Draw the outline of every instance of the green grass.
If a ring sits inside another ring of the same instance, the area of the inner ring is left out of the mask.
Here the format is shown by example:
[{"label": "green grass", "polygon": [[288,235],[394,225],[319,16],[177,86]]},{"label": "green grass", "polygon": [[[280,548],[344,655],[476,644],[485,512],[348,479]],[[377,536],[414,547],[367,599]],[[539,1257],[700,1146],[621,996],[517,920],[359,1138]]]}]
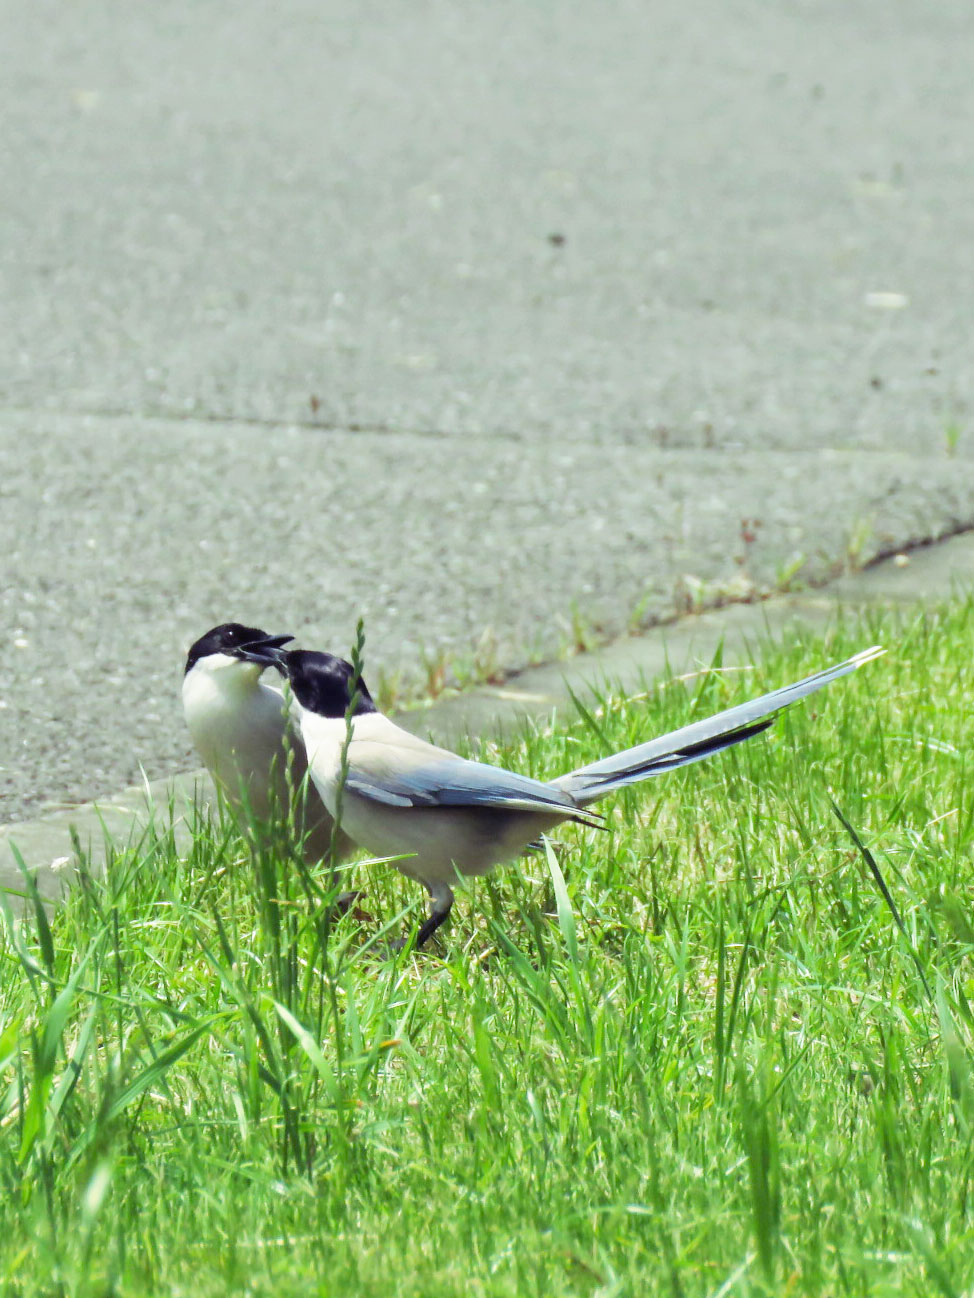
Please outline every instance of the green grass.
[{"label": "green grass", "polygon": [[[268,850],[254,863],[230,830],[201,821],[184,860],[159,826],[48,923],[33,907],[22,922],[6,916],[0,951],[0,1290],[6,1295],[464,1295],[961,1295],[974,1273],[974,979],[972,730],[974,605],[967,601],[923,618],[845,626],[827,639],[767,651],[757,670],[716,670],[628,701],[607,693],[584,721],[486,754],[521,770],[545,776],[789,681],[879,639],[891,654],[787,713],[765,737],[611,801],[608,833],[564,831],[564,843],[469,887],[435,954],[382,959],[380,941],[419,917],[420,891],[386,866],[359,867],[352,874],[374,919],[328,920],[329,881]],[[832,811],[832,798],[879,867],[904,924],[900,931],[862,852]]]}]

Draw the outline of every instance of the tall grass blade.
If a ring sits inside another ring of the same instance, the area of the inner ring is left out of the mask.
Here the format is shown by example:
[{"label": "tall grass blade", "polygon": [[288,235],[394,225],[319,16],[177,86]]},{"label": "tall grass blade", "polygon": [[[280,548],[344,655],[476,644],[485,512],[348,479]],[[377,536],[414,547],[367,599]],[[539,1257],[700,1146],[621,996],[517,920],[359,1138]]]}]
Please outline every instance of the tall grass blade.
[{"label": "tall grass blade", "polygon": [[850,836],[861,856],[866,863],[876,882],[905,941],[929,1000],[934,1003],[935,997],[926,977],[922,964],[914,948],[902,919],[875,859],[858,834],[834,800],[830,798],[830,802],[835,814]]},{"label": "tall grass blade", "polygon": [[554,889],[559,926],[570,960],[577,965],[578,959],[577,932],[576,923],[563,874],[549,839],[545,836],[543,840],[546,858]]}]

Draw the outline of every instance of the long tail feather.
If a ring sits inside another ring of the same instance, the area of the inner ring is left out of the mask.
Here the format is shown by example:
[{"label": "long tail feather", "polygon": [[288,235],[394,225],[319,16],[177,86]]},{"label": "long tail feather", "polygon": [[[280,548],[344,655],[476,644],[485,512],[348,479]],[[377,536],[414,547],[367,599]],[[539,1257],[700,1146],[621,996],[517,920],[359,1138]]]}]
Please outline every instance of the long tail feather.
[{"label": "long tail feather", "polygon": [[580,805],[597,800],[614,790],[700,760],[762,732],[772,724],[776,713],[883,654],[885,650],[879,646],[873,646],[840,663],[804,679],[622,752],[589,764],[553,781],[553,785],[571,794]]}]

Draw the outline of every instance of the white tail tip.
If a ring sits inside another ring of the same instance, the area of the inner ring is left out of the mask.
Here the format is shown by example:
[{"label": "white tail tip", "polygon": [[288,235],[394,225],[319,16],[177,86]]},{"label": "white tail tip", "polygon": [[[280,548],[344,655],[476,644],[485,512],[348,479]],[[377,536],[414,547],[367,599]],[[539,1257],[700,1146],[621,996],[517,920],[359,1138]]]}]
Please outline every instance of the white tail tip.
[{"label": "white tail tip", "polygon": [[849,660],[850,664],[857,668],[879,657],[884,655],[887,651],[885,647],[880,645],[875,645],[853,655]]}]

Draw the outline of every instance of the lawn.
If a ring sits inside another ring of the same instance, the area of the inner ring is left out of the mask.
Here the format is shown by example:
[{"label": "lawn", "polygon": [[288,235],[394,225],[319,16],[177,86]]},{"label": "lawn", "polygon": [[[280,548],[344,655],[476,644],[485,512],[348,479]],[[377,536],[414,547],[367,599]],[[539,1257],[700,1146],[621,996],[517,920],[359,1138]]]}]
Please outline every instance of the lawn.
[{"label": "lawn", "polygon": [[[360,865],[337,881],[269,848],[255,862],[230,828],[198,817],[192,851],[179,858],[161,814],[137,851],[121,852],[48,923],[30,904],[23,922],[5,914],[0,948],[0,1276],[4,1295],[340,1295],[352,1298],[601,1295],[962,1295],[974,1275],[974,976],[972,731],[974,603],[959,601],[933,614],[846,623],[826,638],[755,648],[755,668],[711,668],[626,699],[608,689],[583,716],[482,751],[484,758],[547,777],[805,675],[879,640],[890,654],[787,712],[769,732],[729,752],[606,801],[608,832],[564,829],[559,843],[467,888],[430,953],[388,955],[388,942],[421,916],[424,897],[387,865]],[[363,913],[330,920],[329,897],[355,880]]]}]

